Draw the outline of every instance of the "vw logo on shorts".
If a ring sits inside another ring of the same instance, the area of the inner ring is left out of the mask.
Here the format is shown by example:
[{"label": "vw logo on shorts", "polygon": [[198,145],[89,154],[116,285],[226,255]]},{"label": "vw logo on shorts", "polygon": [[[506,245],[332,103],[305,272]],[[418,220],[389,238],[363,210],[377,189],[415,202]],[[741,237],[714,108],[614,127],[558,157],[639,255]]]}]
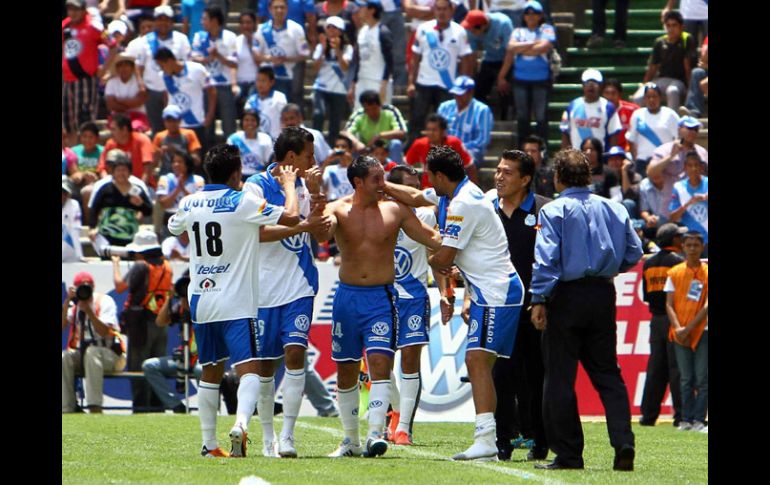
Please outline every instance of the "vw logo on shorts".
[{"label": "vw logo on shorts", "polygon": [[417,331],[420,327],[422,323],[422,317],[418,315],[412,315],[408,320],[408,327],[413,331]]},{"label": "vw logo on shorts", "polygon": [[286,249],[295,253],[301,252],[305,246],[309,236],[308,233],[301,233],[281,240],[280,242]]},{"label": "vw logo on shorts", "polygon": [[377,335],[379,336],[383,336],[388,333],[390,327],[389,326],[386,322],[376,322],[376,323],[372,325],[372,332]]},{"label": "vw logo on shorts", "polygon": [[478,327],[478,323],[476,319],[472,319],[468,333],[468,335],[472,335],[477,331]]},{"label": "vw logo on shorts", "polygon": [[397,246],[394,253],[395,275],[396,281],[400,281],[410,274],[413,262],[410,252],[402,247]]},{"label": "vw logo on shorts", "polygon": [[172,95],[172,103],[180,107],[181,111],[186,111],[190,109],[191,105],[191,98],[186,94],[182,92],[178,92]]},{"label": "vw logo on shorts", "polygon": [[302,314],[298,316],[297,316],[294,323],[295,323],[296,328],[301,331],[305,332],[309,329],[310,325],[310,321],[307,315]]},{"label": "vw logo on shorts", "polygon": [[439,47],[435,49],[431,49],[428,59],[430,67],[434,69],[439,71],[444,70],[448,68],[450,64],[451,56],[449,52],[445,49]]}]

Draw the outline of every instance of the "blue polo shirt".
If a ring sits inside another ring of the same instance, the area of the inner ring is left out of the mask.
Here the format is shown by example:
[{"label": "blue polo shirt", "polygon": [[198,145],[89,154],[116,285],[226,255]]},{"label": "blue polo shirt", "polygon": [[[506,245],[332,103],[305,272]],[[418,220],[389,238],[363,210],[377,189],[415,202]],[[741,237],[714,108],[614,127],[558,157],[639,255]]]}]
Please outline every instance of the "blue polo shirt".
[{"label": "blue polo shirt", "polygon": [[489,29],[484,35],[475,35],[469,30],[467,30],[469,42],[473,50],[481,50],[483,47],[483,61],[490,62],[501,62],[504,60],[506,47],[513,31],[513,24],[508,16],[499,12],[488,12],[487,15],[490,20]]},{"label": "blue polo shirt", "polygon": [[[287,0],[288,4],[288,11],[287,18],[300,24],[305,29],[305,17],[307,13],[314,14],[315,12],[314,0]],[[258,13],[260,17],[265,17],[272,20],[268,5],[269,1],[267,0],[259,1],[259,6]]]}]

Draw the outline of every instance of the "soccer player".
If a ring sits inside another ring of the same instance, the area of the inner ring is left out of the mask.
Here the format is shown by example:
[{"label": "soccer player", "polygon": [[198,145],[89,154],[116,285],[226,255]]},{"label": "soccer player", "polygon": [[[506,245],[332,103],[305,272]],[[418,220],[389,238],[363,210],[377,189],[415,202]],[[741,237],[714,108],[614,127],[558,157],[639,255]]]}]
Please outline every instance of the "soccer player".
[{"label": "soccer player", "polygon": [[311,215],[311,196],[320,202],[326,198],[320,192],[320,171],[315,165],[313,154],[313,135],[300,127],[289,127],[281,133],[274,146],[276,161],[263,172],[248,177],[243,190],[264,199],[270,204],[281,205],[287,197],[277,179],[283,167],[292,166],[299,170],[296,184],[301,222],[294,227],[268,226],[260,229],[259,282],[259,299],[257,348],[259,384],[257,408],[263,430],[263,456],[276,457],[273,418],[275,391],[275,377],[277,359],[285,356],[286,371],[283,392],[283,424],[277,453],[282,457],[298,457],[294,442],[294,427],[300,408],[305,381],[305,353],[312,316],[314,298],[318,290],[318,271],[315,265],[308,233],[316,232],[322,236],[330,225],[330,217],[322,215],[324,203],[317,203]]},{"label": "soccer player", "polygon": [[[190,236],[190,310],[199,351],[199,360],[203,366],[198,395],[199,411],[203,443],[201,454],[205,457],[242,457],[246,455],[247,430],[249,420],[255,409],[259,386],[257,355],[256,351],[258,294],[255,284],[259,270],[260,226],[275,224],[294,226],[299,223],[297,192],[295,188],[296,170],[291,167],[281,167],[278,176],[286,196],[283,207],[268,204],[265,200],[239,190],[241,182],[241,160],[237,147],[230,145],[217,145],[207,152],[203,166],[211,182],[200,191],[183,198],[176,213],[168,222],[169,231],[176,236],[186,231]],[[232,448],[229,454],[218,447],[216,436],[216,418],[219,400],[219,388],[224,372],[224,361],[230,358],[240,379],[236,422],[230,433]]]},{"label": "soccer player", "polygon": [[[403,229],[405,234],[419,243],[436,250],[439,246],[437,233],[418,219],[411,209],[394,201],[383,200],[385,184],[383,168],[379,161],[368,155],[355,160],[348,169],[348,177],[356,192],[328,205],[324,213],[331,216],[331,226],[326,237],[335,236],[341,254],[340,283],[334,298],[332,318],[332,358],[337,362],[338,378],[338,400],[345,439],[331,457],[362,456],[374,457],[386,453],[388,444],[381,436],[390,400],[390,376],[397,339],[396,329],[399,324],[396,293],[393,285],[395,277],[394,263],[381,255],[394,254],[399,230]],[[366,350],[371,382],[366,453],[360,443],[358,417],[359,391],[358,382],[363,346]]]},{"label": "soccer player", "polygon": [[[412,206],[438,205],[438,224],[443,238],[441,248],[429,257],[429,264],[436,270],[446,270],[455,264],[462,273],[471,294],[470,321],[465,361],[468,369],[476,412],[474,443],[464,452],[454,455],[453,460],[497,461],[495,410],[496,402],[491,370],[497,357],[510,358],[514,345],[524,293],[522,283],[511,262],[504,228],[492,204],[484,200],[484,193],[466,177],[460,155],[450,147],[438,146],[431,148],[427,158],[428,175],[434,188],[423,192],[403,185],[386,184],[386,193],[398,200]],[[451,319],[454,309],[442,287],[441,311],[443,324]]]}]

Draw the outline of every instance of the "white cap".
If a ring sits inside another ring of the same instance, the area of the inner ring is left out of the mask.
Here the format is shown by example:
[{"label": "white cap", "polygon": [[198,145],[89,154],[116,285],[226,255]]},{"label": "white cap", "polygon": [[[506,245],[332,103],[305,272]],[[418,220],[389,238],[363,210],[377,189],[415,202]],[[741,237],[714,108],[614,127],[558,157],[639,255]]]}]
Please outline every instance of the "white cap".
[{"label": "white cap", "polygon": [[601,84],[603,81],[603,77],[600,71],[590,68],[585,70],[582,74],[581,79],[583,83],[593,80],[594,81]]},{"label": "white cap", "polygon": [[112,20],[108,25],[107,29],[109,36],[117,32],[125,36],[127,34],[128,28],[124,22],[120,20]]},{"label": "white cap", "polygon": [[162,5],[155,8],[153,17],[156,18],[160,16],[165,16],[172,19],[174,18],[174,15],[172,7],[168,5]]},{"label": "white cap", "polygon": [[326,19],[326,25],[328,26],[330,25],[342,31],[346,30],[345,29],[345,23],[343,19],[341,17],[337,16],[331,16]]},{"label": "white cap", "polygon": [[154,249],[160,249],[161,247],[158,242],[157,236],[153,231],[147,230],[140,230],[134,235],[133,242],[127,245],[126,249],[136,252],[143,252]]}]

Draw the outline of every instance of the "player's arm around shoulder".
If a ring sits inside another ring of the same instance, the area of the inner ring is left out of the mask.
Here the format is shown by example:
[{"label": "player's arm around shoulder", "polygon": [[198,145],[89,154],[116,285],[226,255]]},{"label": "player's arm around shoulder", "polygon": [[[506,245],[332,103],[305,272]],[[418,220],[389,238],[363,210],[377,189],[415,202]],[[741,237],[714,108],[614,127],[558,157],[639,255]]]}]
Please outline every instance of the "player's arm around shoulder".
[{"label": "player's arm around shoulder", "polygon": [[441,238],[438,232],[431,227],[420,220],[411,208],[402,203],[394,201],[390,203],[394,205],[400,220],[400,226],[409,237],[414,240],[434,251],[438,251],[441,247]]},{"label": "player's arm around shoulder", "polygon": [[352,194],[332,202],[326,205],[323,212],[323,217],[328,217],[328,225],[326,229],[312,233],[316,240],[320,242],[328,241],[334,237],[337,227],[339,221],[338,216],[341,212],[349,208],[352,200]]},{"label": "player's arm around shoulder", "polygon": [[422,191],[405,185],[395,184],[386,181],[385,186],[385,193],[397,201],[411,207],[425,207],[434,205],[438,205],[433,200]]}]

